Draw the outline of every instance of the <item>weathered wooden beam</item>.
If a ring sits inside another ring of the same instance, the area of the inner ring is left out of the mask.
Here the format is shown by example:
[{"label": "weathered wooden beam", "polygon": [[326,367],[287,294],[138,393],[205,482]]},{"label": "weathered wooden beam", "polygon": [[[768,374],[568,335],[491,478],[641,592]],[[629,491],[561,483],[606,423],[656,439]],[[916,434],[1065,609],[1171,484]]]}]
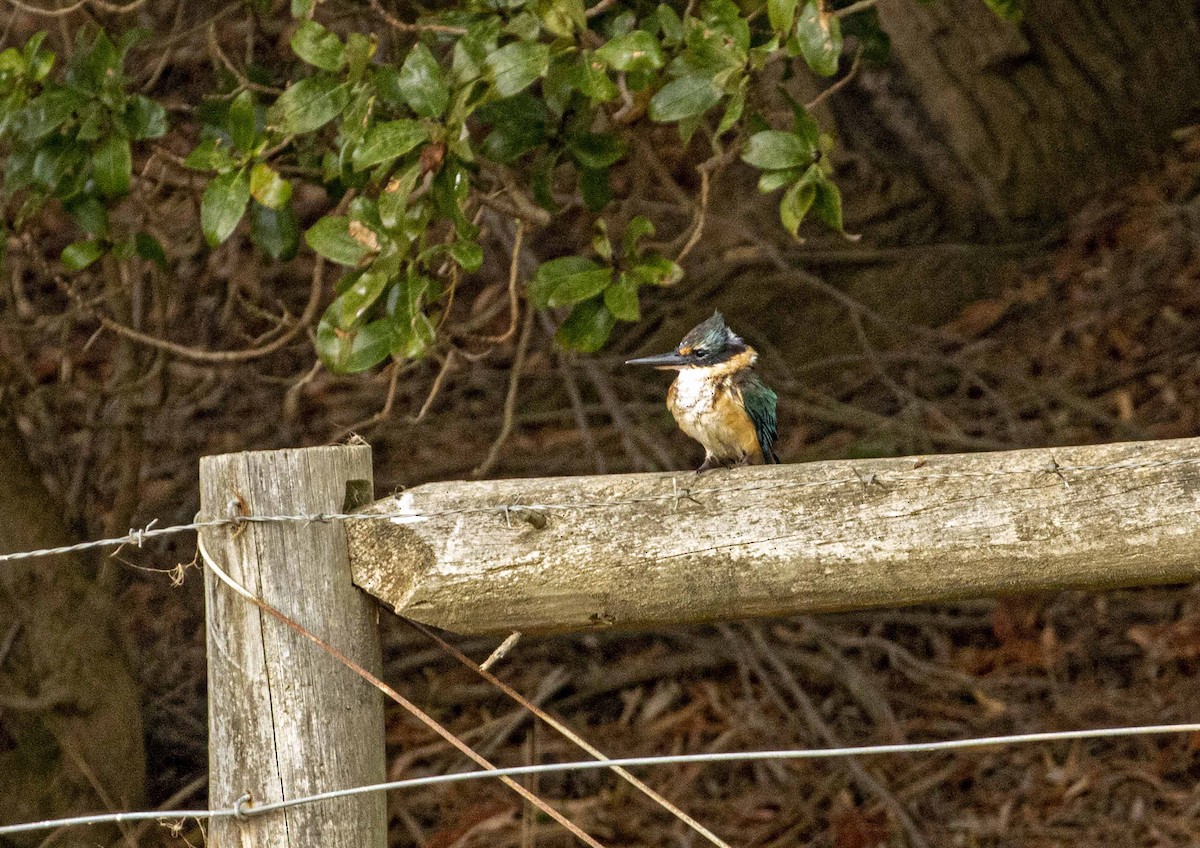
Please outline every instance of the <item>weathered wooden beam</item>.
[{"label": "weathered wooden beam", "polygon": [[1190,582],[1200,576],[1200,439],[1177,440],[915,458],[855,460],[720,470],[697,476],[689,472],[427,484],[377,502],[363,512],[395,516],[391,519],[353,522],[347,528],[355,583],[410,618],[463,634],[578,630],[614,626],[662,626],[728,619],[899,605],[1045,590]]},{"label": "weathered wooden beam", "polygon": [[[208,621],[209,787],[210,809],[230,808],[247,793],[258,804],[385,780],[382,694],[348,668],[226,586],[210,570],[205,572]],[[378,675],[382,665],[376,604],[351,584],[343,524],[313,521],[216,527],[203,530],[204,549],[232,579]],[[370,447],[340,446],[211,456],[200,460],[202,514],[212,518],[241,514],[264,516],[339,512],[370,501],[372,474]],[[244,821],[213,819],[208,843],[223,848],[318,846],[328,848],[383,848],[387,843],[386,799],[378,792],[296,807]]]}]

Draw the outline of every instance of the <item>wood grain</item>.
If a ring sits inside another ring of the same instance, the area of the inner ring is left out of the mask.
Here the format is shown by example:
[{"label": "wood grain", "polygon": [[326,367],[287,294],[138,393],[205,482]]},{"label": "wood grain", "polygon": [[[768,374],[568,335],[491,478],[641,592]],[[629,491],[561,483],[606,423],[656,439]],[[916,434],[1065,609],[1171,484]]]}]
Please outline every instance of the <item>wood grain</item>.
[{"label": "wood grain", "polygon": [[1200,572],[1200,439],[910,458],[841,461],[717,470],[699,477],[689,472],[427,484],[375,503],[364,512],[402,515],[389,520],[352,522],[348,528],[354,582],[409,618],[460,633],[534,632],[690,624],[719,620],[902,605],[1046,590],[1191,582]]},{"label": "wood grain", "polygon": [[[382,694],[336,660],[242,598],[207,572],[210,753],[210,808],[230,807],[248,792],[256,804],[385,780]],[[290,522],[214,528],[204,531],[205,548],[235,580],[378,675],[381,659],[376,604],[350,583],[344,525],[336,522]],[[238,508],[252,515],[334,513],[370,500],[372,474],[370,447],[352,446],[231,454],[201,460],[201,507],[205,517],[225,517]],[[240,822],[227,818],[211,822],[210,844],[221,847],[318,846],[325,848],[383,848],[387,844],[385,795],[375,793],[293,808]],[[348,490],[364,496],[347,505]]]}]

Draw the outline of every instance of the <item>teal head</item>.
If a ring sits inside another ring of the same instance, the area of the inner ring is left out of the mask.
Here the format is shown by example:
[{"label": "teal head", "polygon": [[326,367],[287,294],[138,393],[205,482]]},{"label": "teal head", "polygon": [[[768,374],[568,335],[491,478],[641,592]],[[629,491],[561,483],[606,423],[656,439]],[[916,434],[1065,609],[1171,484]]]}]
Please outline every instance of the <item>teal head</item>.
[{"label": "teal head", "polygon": [[751,348],[728,327],[721,313],[717,311],[710,317],[689,331],[675,349],[669,353],[629,360],[626,364],[643,365],[664,369],[712,369],[726,371],[733,362],[738,366],[747,367],[753,363],[754,356]]}]

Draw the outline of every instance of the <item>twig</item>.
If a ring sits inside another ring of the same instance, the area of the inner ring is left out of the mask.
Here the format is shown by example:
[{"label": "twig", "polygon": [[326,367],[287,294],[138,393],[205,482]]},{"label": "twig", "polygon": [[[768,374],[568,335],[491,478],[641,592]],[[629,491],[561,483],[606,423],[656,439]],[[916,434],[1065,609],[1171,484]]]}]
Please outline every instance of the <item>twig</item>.
[{"label": "twig", "polygon": [[369,0],[371,8],[385,20],[390,26],[399,31],[410,33],[432,32],[459,36],[467,34],[466,28],[438,24],[424,23],[408,23],[400,20],[383,8],[379,0]]},{"label": "twig", "polygon": [[509,635],[479,666],[480,671],[487,671],[506,656],[521,638],[522,635],[518,630]]},{"label": "twig", "polygon": [[410,423],[417,423],[424,419],[436,398],[447,375],[451,368],[456,352],[456,348],[449,348],[445,360],[435,379],[427,397],[416,416],[412,418]]},{"label": "twig", "polygon": [[126,14],[135,10],[145,4],[148,0],[136,0],[124,5],[111,4],[100,0],[79,0],[71,5],[58,9],[48,9],[28,4],[19,0],[8,0],[9,3],[17,8],[29,13],[45,17],[62,17],[70,14],[88,5],[92,5],[104,12],[112,14]]},{"label": "twig", "polygon": [[[310,288],[309,299],[299,320],[274,341],[252,348],[235,351],[210,351],[193,348],[146,334],[128,327],[102,314],[82,301],[61,275],[52,274],[47,267],[44,272],[77,301],[81,308],[96,318],[104,328],[137,342],[171,353],[180,358],[203,363],[224,363],[243,362],[263,357],[281,349],[293,340],[301,331],[316,319],[320,304],[325,260],[318,254],[315,260]],[[332,214],[339,214],[349,204],[356,192],[351,190],[345,194]],[[42,256],[26,246],[30,255]]]},{"label": "twig", "polygon": [[515,334],[518,322],[519,305],[518,298],[518,282],[522,243],[525,229],[525,221],[516,218],[514,237],[511,256],[508,288],[510,312],[510,324],[506,331],[498,336],[484,337],[484,341],[491,343],[505,343]]},{"label": "twig", "polygon": [[585,18],[591,18],[603,13],[616,5],[617,0],[601,0],[598,4],[586,10],[585,13]]},{"label": "twig", "polygon": [[397,360],[392,363],[388,390],[383,407],[369,418],[344,428],[340,431],[333,441],[337,441],[349,434],[364,431],[387,419],[391,414],[397,391],[399,377],[406,371],[411,370],[415,366],[415,362],[406,362],[402,360]]},{"label": "twig", "polygon": [[[606,377],[590,358],[581,363],[584,373],[595,388],[617,431],[626,454],[636,467],[643,470],[657,470],[653,462],[636,445],[631,434],[634,429]],[[670,458],[660,454],[657,458],[661,461],[660,469],[670,469],[672,465]]]},{"label": "twig", "polygon": [[[415,621],[403,619],[411,626],[423,633],[461,663],[481,676],[489,683],[520,704],[533,714],[592,756],[601,761],[611,759],[553,716],[527,700],[516,691],[441,638],[430,629]],[[674,815],[710,842],[720,848],[730,848],[726,843],[698,822],[623,768],[613,767],[613,772]]]},{"label": "twig", "polygon": [[275,96],[282,94],[282,89],[256,83],[252,81],[238,68],[233,63],[225,54],[221,47],[217,36],[215,22],[210,22],[207,28],[207,43],[211,56],[237,79],[239,87]]},{"label": "twig", "polygon": [[822,91],[805,105],[805,110],[810,112],[827,99],[847,85],[855,76],[860,66],[863,51],[863,47],[859,46],[851,65],[846,75]]},{"label": "twig", "polygon": [[[802,713],[805,721],[827,745],[836,747],[841,745],[836,735],[824,720],[810,698],[796,680],[790,669],[774,652],[757,627],[748,627],[750,637],[758,653],[773,667]],[[929,844],[901,802],[855,758],[847,758],[846,767],[854,781],[885,804],[899,820],[914,848],[929,848]],[[765,671],[755,657],[750,657],[757,674],[765,679]],[[733,631],[725,625],[722,630],[728,633]]]},{"label": "twig", "polygon": [[880,1],[878,0],[860,0],[840,9],[835,10],[833,13],[836,17],[844,18],[856,13],[872,8]]},{"label": "twig", "polygon": [[675,261],[680,264],[696,245],[701,237],[706,220],[709,197],[709,191],[710,177],[707,169],[699,169],[701,179],[699,200],[696,210],[692,232],[677,256]]},{"label": "twig", "polygon": [[[606,461],[596,442],[587,418],[580,391],[572,369],[572,363],[569,355],[560,351],[556,355],[557,364],[569,398],[574,419],[585,447],[592,456],[596,474],[608,474]],[[555,331],[550,317],[543,311],[539,311],[539,317],[546,335],[553,339]]]},{"label": "twig", "polygon": [[[260,358],[280,350],[289,343],[316,318],[320,303],[324,259],[318,255],[315,263],[309,300],[302,315],[296,323],[273,341],[257,347],[233,351],[211,351],[193,348],[143,333],[125,326],[87,306],[78,297],[76,301],[106,329],[133,341],[171,353],[180,358],[201,363],[223,363],[244,362]],[[55,275],[55,279],[74,295],[73,290],[60,275]]]},{"label": "twig", "polygon": [[479,479],[489,473],[498,460],[501,449],[513,429],[517,392],[532,329],[534,310],[531,304],[526,312],[526,316],[514,361],[512,365],[508,390],[504,406],[504,413],[501,429],[483,462],[472,471],[472,478]]}]

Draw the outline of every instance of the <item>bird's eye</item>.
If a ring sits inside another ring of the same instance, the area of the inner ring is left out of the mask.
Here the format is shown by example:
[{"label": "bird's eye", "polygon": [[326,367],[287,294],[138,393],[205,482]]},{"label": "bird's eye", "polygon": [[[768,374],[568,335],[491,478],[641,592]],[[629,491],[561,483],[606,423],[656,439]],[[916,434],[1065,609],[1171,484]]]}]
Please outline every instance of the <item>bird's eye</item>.
[{"label": "bird's eye", "polygon": [[702,359],[706,358],[709,354],[708,350],[704,348],[697,348],[692,351],[693,358],[698,359]]}]

